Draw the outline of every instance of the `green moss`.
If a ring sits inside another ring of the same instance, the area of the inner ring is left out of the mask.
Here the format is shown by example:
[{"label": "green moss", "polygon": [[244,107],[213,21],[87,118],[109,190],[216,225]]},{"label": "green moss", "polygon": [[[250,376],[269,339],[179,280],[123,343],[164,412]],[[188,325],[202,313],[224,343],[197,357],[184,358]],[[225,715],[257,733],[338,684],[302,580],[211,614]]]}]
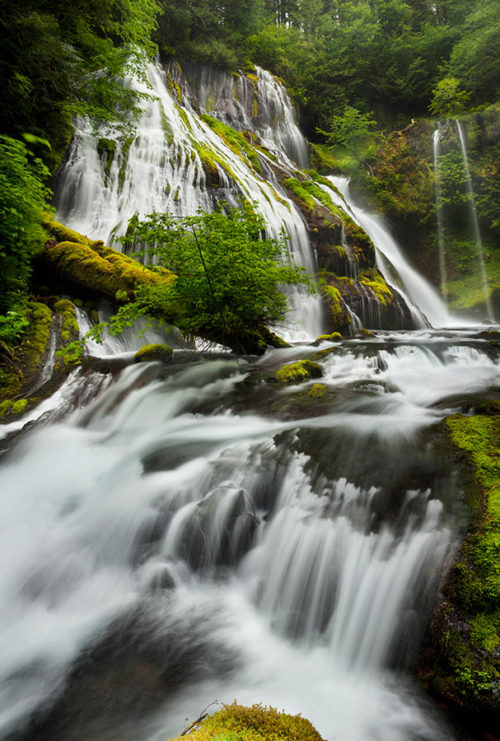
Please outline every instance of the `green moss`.
[{"label": "green moss", "polygon": [[214,131],[219,135],[230,149],[246,162],[250,164],[255,171],[260,174],[262,170],[258,155],[242,133],[235,130],[226,124],[204,113],[201,118]]},{"label": "green moss", "polygon": [[181,119],[185,125],[188,130],[188,131],[192,133],[192,127],[188,116],[186,112],[183,107],[177,104],[175,104],[176,109]]},{"label": "green moss", "polygon": [[433,681],[438,690],[470,708],[492,712],[500,710],[498,695],[500,676],[499,648],[500,642],[500,460],[499,450],[500,430],[500,416],[478,415],[471,417],[456,415],[446,419],[446,425],[453,443],[469,460],[483,497],[479,500],[476,514],[477,522],[462,545],[459,555],[445,587],[445,602],[441,609],[442,617],[437,628],[438,663]]},{"label": "green moss", "polygon": [[361,271],[359,278],[362,284],[370,288],[375,294],[378,301],[384,306],[386,306],[394,300],[393,294],[382,275],[376,268],[369,268]]},{"label": "green moss", "polygon": [[302,360],[294,363],[285,365],[274,374],[275,378],[279,383],[294,384],[303,382],[313,378],[318,378],[322,376],[322,371],[319,365],[309,360]]},{"label": "green moss", "polygon": [[334,342],[339,341],[343,339],[341,333],[337,332],[334,332],[330,334],[325,334],[321,335],[317,338],[315,342],[318,343],[322,341],[327,341]]},{"label": "green moss", "polygon": [[34,302],[29,305],[29,311],[27,317],[30,321],[30,325],[26,333],[22,346],[22,357],[25,368],[25,375],[30,375],[37,371],[42,357],[46,350],[49,341],[52,323],[52,312],[45,304]]},{"label": "green moss", "polygon": [[317,383],[312,385],[308,393],[308,398],[322,398],[327,392],[328,388],[325,384]]},{"label": "green moss", "polygon": [[65,299],[61,299],[55,304],[54,309],[56,313],[60,315],[60,324],[59,329],[60,337],[63,343],[67,343],[72,339],[76,339],[79,334],[79,327],[77,321],[75,308],[72,302]]},{"label": "green moss", "polygon": [[73,242],[85,245],[90,245],[91,241],[87,236],[82,235],[75,231],[70,229],[56,221],[49,215],[45,215],[42,223],[54,239],[59,242]]},{"label": "green moss", "polygon": [[325,145],[310,143],[311,163],[316,170],[322,173],[331,173],[334,171],[338,170],[338,163],[332,151]]},{"label": "green moss", "polygon": [[[255,705],[249,708],[235,703],[224,708],[202,722],[200,727],[190,733],[188,737],[191,741],[324,741],[310,722],[299,715],[293,716],[280,712],[273,708],[267,708],[260,705]],[[181,741],[182,736],[170,741]]]},{"label": "green moss", "polygon": [[321,294],[326,300],[329,308],[332,314],[338,314],[342,313],[342,298],[339,290],[334,286],[327,284],[324,279],[320,279],[319,285]]},{"label": "green moss", "polygon": [[317,205],[313,197],[304,186],[304,181],[300,181],[295,178],[288,178],[283,181],[283,185],[294,194],[297,199],[300,200],[305,210],[314,215],[317,209]]},{"label": "green moss", "polygon": [[114,299],[117,293],[123,291],[128,295],[136,290],[140,285],[169,285],[176,277],[166,271],[158,272],[147,268],[131,258],[106,246],[101,242],[91,242],[86,238],[74,233],[76,241],[63,241],[49,248],[45,254],[52,266],[66,281],[98,294]]},{"label": "green moss", "polygon": [[16,401],[8,399],[0,403],[0,418],[13,415],[21,414],[25,409],[28,404],[28,399],[21,399]]},{"label": "green moss", "polygon": [[142,347],[135,353],[134,357],[135,363],[157,360],[164,362],[170,361],[173,351],[171,347],[165,344],[150,344]]}]

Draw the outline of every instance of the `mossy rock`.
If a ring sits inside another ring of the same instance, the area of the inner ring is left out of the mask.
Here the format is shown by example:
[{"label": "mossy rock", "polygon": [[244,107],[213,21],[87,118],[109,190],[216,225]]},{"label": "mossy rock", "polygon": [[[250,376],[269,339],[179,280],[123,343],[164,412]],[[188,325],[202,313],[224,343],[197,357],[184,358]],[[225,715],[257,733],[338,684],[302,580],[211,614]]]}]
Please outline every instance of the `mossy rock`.
[{"label": "mossy rock", "polygon": [[324,397],[328,390],[327,384],[317,383],[312,385],[308,393],[308,397],[312,399],[316,399]]},{"label": "mossy rock", "polygon": [[57,316],[58,326],[60,338],[62,343],[66,344],[71,341],[79,338],[79,326],[77,320],[75,307],[71,301],[67,299],[61,299],[53,306]]},{"label": "mossy rock", "polygon": [[170,741],[179,741],[183,738],[188,738],[193,741],[324,741],[308,720],[299,715],[293,716],[269,707],[258,705],[246,707],[234,703],[204,720],[199,727],[187,736],[180,736]]},{"label": "mossy rock", "polygon": [[142,285],[167,287],[175,281],[175,275],[166,270],[152,270],[129,257],[108,247],[101,241],[92,241],[84,236],[72,231],[52,220],[47,220],[46,225],[56,240],[56,244],[48,244],[45,253],[45,259],[63,281],[93,294],[121,302],[133,297],[134,292]]},{"label": "mossy rock", "polygon": [[316,345],[322,342],[322,341],[335,342],[341,341],[343,338],[340,332],[334,332],[330,334],[323,334],[317,337],[313,344]]},{"label": "mossy rock", "polygon": [[144,346],[134,354],[134,361],[137,363],[143,362],[158,361],[167,362],[172,358],[173,352],[172,348],[165,344],[150,344]]},{"label": "mossy rock", "polygon": [[7,417],[14,415],[22,414],[28,404],[28,399],[13,400],[7,399],[0,403],[0,418]]},{"label": "mossy rock", "polygon": [[471,417],[455,415],[445,421],[453,446],[463,454],[465,461],[470,465],[478,486],[469,502],[475,518],[475,523],[463,543],[443,589],[444,598],[432,621],[431,632],[430,656],[422,675],[439,694],[472,711],[484,713],[486,718],[500,715],[500,453],[499,449],[500,431],[500,416],[495,413],[491,416],[481,414]]},{"label": "mossy rock", "polygon": [[274,374],[275,379],[280,383],[289,384],[298,384],[309,380],[312,378],[320,378],[322,375],[321,367],[316,363],[310,360],[302,360],[295,363],[285,365]]}]

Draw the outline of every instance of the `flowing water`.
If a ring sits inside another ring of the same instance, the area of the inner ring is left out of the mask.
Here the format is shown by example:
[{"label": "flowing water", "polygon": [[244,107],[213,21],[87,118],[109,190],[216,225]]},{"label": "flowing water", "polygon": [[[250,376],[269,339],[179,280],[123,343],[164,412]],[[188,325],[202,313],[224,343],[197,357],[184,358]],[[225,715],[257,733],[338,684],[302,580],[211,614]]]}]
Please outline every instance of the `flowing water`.
[{"label": "flowing water", "polygon": [[466,144],[464,133],[460,121],[456,120],[457,130],[459,138],[463,161],[467,190],[471,224],[473,236],[476,246],[481,280],[483,289],[484,301],[486,308],[488,318],[493,322],[495,321],[494,313],[490,298],[484,253],[478,218],[475,198],[470,170],[468,160]]},{"label": "flowing water", "polygon": [[445,305],[433,287],[412,267],[391,235],[378,216],[370,213],[355,204],[349,193],[349,182],[347,178],[330,175],[329,179],[341,194],[352,218],[370,237],[376,248],[376,263],[388,284],[394,286],[402,294],[411,310],[417,327],[426,325],[422,312],[433,327],[444,327],[450,325],[450,318]]},{"label": "flowing water", "polygon": [[446,293],[447,274],[444,236],[444,229],[443,212],[441,198],[441,188],[439,170],[440,142],[440,127],[438,123],[433,135],[433,156],[434,172],[435,202],[439,258],[440,273],[441,295],[446,303]]},{"label": "flowing water", "polygon": [[[177,734],[211,702],[261,702],[309,717],[327,741],[463,741],[468,735],[454,729],[410,676],[438,591],[467,520],[460,471],[438,427],[445,415],[470,407],[478,395],[491,393],[498,385],[498,349],[478,330],[423,329],[404,333],[376,332],[374,337],[322,344],[323,397],[308,384],[285,389],[269,381],[277,367],[318,351],[309,345],[271,351],[254,363],[218,353],[212,359],[177,348],[170,363],[133,364],[115,372],[74,371],[58,391],[22,420],[2,427],[0,552],[4,567],[0,576],[0,740],[5,741],[162,741]],[[109,130],[117,145],[110,163],[97,136],[81,120],[58,184],[58,216],[75,229],[109,241],[124,232],[129,217],[162,208],[182,215],[238,193],[257,202],[273,233],[286,226],[296,258],[313,272],[314,264],[301,215],[272,178],[268,155],[261,154],[267,179],[258,175],[194,114],[186,80],[182,78],[182,106],[168,88],[168,79],[153,65],[148,74],[156,98],[148,101],[136,135],[128,143]],[[224,111],[223,120],[251,125],[285,168],[306,156],[285,92],[272,77],[259,70],[256,92],[244,79],[231,83],[217,72],[199,80],[196,95]],[[333,195],[376,242],[379,266],[391,281],[400,280],[418,322],[444,326],[449,315],[436,293],[414,272],[378,220],[352,204],[345,180],[331,178],[344,196]],[[306,294],[297,297],[289,337],[300,340],[320,334],[319,304]],[[117,355],[126,362],[141,341],[133,334],[89,348],[95,356]],[[219,188],[209,187],[201,162],[200,143],[218,156]],[[89,321],[82,311],[78,317],[83,332]],[[260,116],[251,114],[255,94]]]},{"label": "flowing water", "polygon": [[[105,741],[158,741],[179,733],[210,702],[264,702],[309,717],[328,741],[442,741],[460,738],[408,676],[445,570],[454,552],[464,513],[460,477],[434,426],[446,415],[498,383],[498,360],[483,337],[471,331],[451,332],[428,330],[322,345],[332,351],[321,360],[327,396],[315,402],[295,389],[279,389],[258,379],[308,348],[271,351],[254,366],[228,357],[189,363],[158,364],[132,365],[113,378],[99,373],[72,374],[39,423],[21,436],[5,438],[0,483],[2,506],[0,549],[2,556],[1,597],[0,738],[12,740]],[[18,429],[4,425],[4,435]]]},{"label": "flowing water", "polygon": [[[96,134],[87,120],[79,119],[67,158],[58,175],[56,194],[57,217],[67,226],[120,249],[119,237],[125,235],[129,221],[135,215],[142,217],[155,211],[172,213],[179,216],[195,215],[198,210],[211,211],[218,202],[236,205],[240,197],[253,202],[265,219],[270,236],[277,237],[284,231],[288,235],[291,257],[311,275],[315,274],[315,259],[311,249],[303,217],[273,175],[271,156],[262,151],[260,164],[262,175],[255,171],[243,155],[239,155],[194,112],[187,89],[182,104],[169,89],[166,75],[158,66],[150,64],[147,71],[150,88],[135,81],[129,83],[151,97],[143,102],[143,111],[134,134],[124,138],[114,130],[102,129]],[[306,143],[293,120],[293,110],[284,90],[269,73],[259,71],[257,87],[258,101],[268,100],[267,108],[261,102],[259,116],[252,129],[264,146],[270,147],[278,165],[286,170],[293,166],[289,156],[306,157]],[[287,327],[279,328],[285,339],[301,340],[314,339],[323,331],[319,295],[312,299],[304,287],[298,286],[290,290],[291,311]],[[218,174],[217,188],[208,183],[203,163],[208,157]],[[240,103],[236,111],[240,116],[242,126],[253,124]],[[113,152],[112,159],[103,148],[103,141]]]}]

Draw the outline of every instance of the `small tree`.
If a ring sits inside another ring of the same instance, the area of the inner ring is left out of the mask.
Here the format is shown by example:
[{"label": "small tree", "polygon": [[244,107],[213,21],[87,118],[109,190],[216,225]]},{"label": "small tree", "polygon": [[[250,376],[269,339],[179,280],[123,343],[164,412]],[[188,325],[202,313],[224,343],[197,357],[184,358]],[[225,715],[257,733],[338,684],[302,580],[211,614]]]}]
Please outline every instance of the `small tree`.
[{"label": "small tree", "polygon": [[359,164],[368,162],[374,155],[382,139],[382,135],[375,130],[377,123],[371,113],[362,113],[357,108],[347,105],[342,114],[334,115],[331,119],[328,131],[317,129],[326,139],[327,144],[342,155],[352,157]]},{"label": "small tree", "polygon": [[428,109],[432,115],[450,118],[466,109],[470,96],[467,92],[461,89],[459,79],[452,77],[446,77],[440,81],[433,90],[433,97]]},{"label": "small tree", "polygon": [[254,346],[253,338],[264,331],[267,325],[284,319],[288,307],[285,295],[280,290],[280,286],[308,281],[304,271],[289,260],[287,238],[282,234],[278,239],[265,237],[265,222],[249,203],[239,207],[207,213],[200,212],[194,217],[178,218],[168,214],[152,214],[132,229],[127,238],[133,237],[138,244],[147,245],[146,255],[156,258],[159,265],[173,271],[178,277],[167,293],[155,287],[145,286],[140,289],[139,298],[155,315],[163,313],[175,316],[175,321],[182,330],[218,341],[235,349],[247,350]]}]

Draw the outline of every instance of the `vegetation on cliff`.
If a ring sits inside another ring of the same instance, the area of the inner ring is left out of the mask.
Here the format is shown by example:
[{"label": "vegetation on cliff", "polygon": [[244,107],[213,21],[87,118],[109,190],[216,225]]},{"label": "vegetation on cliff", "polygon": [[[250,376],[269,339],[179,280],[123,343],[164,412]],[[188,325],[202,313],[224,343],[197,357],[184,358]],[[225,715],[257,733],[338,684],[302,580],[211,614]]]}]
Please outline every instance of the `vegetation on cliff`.
[{"label": "vegetation on cliff", "polygon": [[453,444],[463,455],[472,468],[478,486],[471,491],[470,502],[474,512],[475,523],[464,541],[444,588],[444,599],[433,620],[431,631],[435,654],[431,660],[432,669],[423,673],[436,690],[471,710],[494,715],[500,713],[500,452],[498,446],[500,438],[500,416],[497,402],[489,411],[493,413],[467,417],[456,415],[448,418],[446,423]]}]

